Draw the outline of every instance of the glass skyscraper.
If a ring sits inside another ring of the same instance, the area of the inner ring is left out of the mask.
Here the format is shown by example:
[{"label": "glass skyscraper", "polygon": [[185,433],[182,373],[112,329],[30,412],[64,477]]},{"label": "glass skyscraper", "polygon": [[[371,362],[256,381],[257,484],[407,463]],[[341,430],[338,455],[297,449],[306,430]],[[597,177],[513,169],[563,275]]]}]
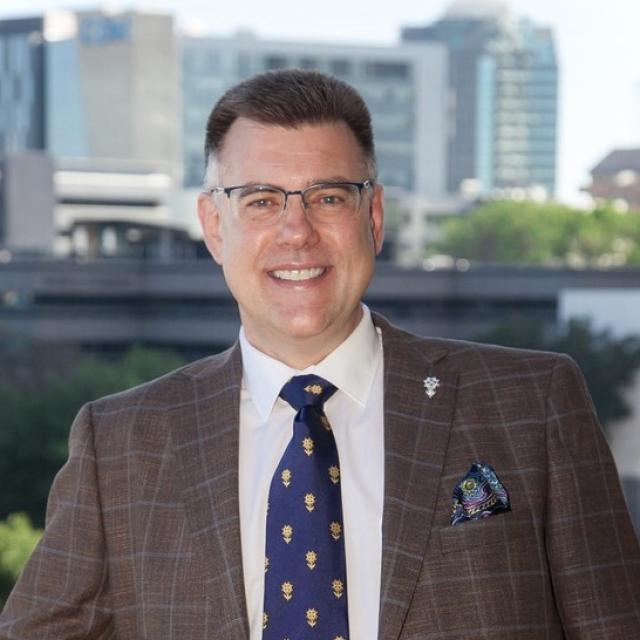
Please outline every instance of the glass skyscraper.
[{"label": "glass skyscraper", "polygon": [[447,170],[447,190],[453,194],[466,184],[473,184],[480,194],[492,194],[498,190],[543,188],[548,196],[555,192],[556,172],[558,72],[552,31],[526,20],[515,20],[501,5],[491,4],[456,2],[443,18],[426,27],[408,27],[403,29],[402,38],[405,42],[437,42],[446,46],[449,53],[449,84],[451,92],[451,121],[449,133]]},{"label": "glass skyscraper", "polygon": [[44,82],[45,66],[43,28],[43,17],[0,21],[0,155],[31,150],[42,150],[45,145],[45,113]]}]

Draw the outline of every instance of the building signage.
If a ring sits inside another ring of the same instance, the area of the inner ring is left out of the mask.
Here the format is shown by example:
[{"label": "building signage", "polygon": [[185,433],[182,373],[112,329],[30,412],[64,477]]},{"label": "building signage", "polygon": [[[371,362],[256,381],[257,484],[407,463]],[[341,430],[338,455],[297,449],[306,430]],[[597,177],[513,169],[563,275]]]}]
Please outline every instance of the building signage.
[{"label": "building signage", "polygon": [[117,17],[92,16],[84,18],[80,23],[79,34],[80,41],[83,45],[94,46],[100,46],[117,42],[130,40],[131,34],[131,21],[129,16]]}]

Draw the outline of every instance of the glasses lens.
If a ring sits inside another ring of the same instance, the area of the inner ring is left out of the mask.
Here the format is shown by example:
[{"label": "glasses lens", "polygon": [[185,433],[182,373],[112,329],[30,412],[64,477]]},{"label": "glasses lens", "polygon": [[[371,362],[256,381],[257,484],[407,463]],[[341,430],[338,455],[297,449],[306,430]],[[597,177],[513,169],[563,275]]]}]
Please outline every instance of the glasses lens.
[{"label": "glasses lens", "polygon": [[262,185],[254,185],[233,190],[230,195],[231,205],[236,216],[241,220],[256,225],[273,223],[277,221],[284,207],[285,201],[285,194],[273,187]]},{"label": "glasses lens", "polygon": [[309,212],[316,218],[329,221],[333,219],[337,220],[352,215],[358,210],[360,198],[360,193],[357,185],[343,184],[319,184],[311,187],[305,191],[305,198]]}]

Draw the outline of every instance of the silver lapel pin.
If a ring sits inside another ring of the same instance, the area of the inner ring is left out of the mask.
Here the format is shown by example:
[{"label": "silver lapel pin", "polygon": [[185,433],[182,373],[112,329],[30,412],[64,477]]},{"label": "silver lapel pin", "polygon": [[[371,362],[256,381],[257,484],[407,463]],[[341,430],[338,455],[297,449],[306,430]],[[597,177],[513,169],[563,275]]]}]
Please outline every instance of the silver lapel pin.
[{"label": "silver lapel pin", "polygon": [[424,382],[425,392],[428,398],[432,398],[436,393],[440,385],[440,382],[438,378],[433,376],[430,376],[426,378],[425,377]]}]

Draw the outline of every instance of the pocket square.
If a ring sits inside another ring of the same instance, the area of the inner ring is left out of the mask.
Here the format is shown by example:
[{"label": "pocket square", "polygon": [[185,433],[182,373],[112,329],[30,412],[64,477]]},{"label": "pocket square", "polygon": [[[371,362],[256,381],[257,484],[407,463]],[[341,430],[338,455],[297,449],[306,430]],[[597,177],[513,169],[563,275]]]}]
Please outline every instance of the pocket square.
[{"label": "pocket square", "polygon": [[487,463],[477,462],[472,464],[468,472],[457,484],[453,493],[452,506],[451,525],[456,525],[462,522],[487,517],[498,513],[510,511],[510,504],[507,490],[498,478],[493,468]]}]

